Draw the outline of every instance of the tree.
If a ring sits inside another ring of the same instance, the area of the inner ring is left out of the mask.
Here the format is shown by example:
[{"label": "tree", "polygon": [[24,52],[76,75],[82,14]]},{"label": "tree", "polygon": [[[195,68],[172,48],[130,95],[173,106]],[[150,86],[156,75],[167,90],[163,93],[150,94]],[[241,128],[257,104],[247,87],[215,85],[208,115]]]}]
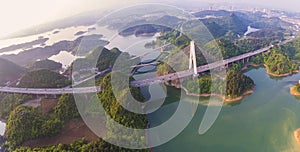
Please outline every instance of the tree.
[{"label": "tree", "polygon": [[74,96],[70,94],[63,94],[59,99],[57,104],[55,108],[55,112],[60,121],[64,121],[79,117],[80,115],[77,109],[77,107],[75,101]]}]

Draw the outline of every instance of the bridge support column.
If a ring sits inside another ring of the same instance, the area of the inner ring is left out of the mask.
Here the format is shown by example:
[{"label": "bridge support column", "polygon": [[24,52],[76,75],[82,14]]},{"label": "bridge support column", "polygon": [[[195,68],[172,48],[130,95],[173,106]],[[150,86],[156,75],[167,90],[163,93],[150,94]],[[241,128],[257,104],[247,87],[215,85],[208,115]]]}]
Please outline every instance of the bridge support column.
[{"label": "bridge support column", "polygon": [[194,76],[198,76],[197,67],[196,55],[195,50],[196,52],[195,47],[195,42],[193,41],[191,41],[190,46],[190,50],[189,65],[189,69],[192,69],[193,67],[193,72]]}]

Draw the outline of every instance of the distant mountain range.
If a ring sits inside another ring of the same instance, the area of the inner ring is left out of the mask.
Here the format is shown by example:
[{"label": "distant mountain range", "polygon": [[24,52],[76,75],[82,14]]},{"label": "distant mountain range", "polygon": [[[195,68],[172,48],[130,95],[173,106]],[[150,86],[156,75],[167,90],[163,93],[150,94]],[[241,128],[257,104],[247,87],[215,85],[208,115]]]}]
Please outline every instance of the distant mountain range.
[{"label": "distant mountain range", "polygon": [[[225,36],[232,35],[230,36],[236,38],[239,36],[243,36],[246,31],[248,30],[248,26],[264,30],[265,29],[284,29],[294,25],[284,21],[277,17],[273,17],[269,18],[264,16],[265,14],[261,12],[254,12],[256,13],[248,12],[244,12],[221,10],[206,10],[198,12],[192,14],[198,18],[205,25],[215,38],[219,38]],[[170,31],[169,27],[164,27],[164,25],[168,25],[173,27],[178,30],[178,28],[185,20],[178,17],[166,15],[156,19],[150,18],[152,19],[151,24],[144,18],[128,22],[122,24],[120,20],[112,20],[110,26],[117,29],[120,27],[129,27],[120,32],[119,30],[119,34],[124,36],[133,35],[139,36],[146,35],[152,35],[158,32],[165,31]]]},{"label": "distant mountain range", "polygon": [[247,27],[249,26],[260,29],[272,29],[281,30],[294,25],[291,23],[286,22],[277,17],[264,17],[264,13],[260,12],[254,12],[256,13],[248,12],[227,11],[225,10],[204,10],[206,11],[202,11],[192,14],[194,15],[200,19],[207,27],[213,35],[213,36],[217,38],[223,36],[229,31],[233,32],[235,34],[242,35],[247,31]]}]

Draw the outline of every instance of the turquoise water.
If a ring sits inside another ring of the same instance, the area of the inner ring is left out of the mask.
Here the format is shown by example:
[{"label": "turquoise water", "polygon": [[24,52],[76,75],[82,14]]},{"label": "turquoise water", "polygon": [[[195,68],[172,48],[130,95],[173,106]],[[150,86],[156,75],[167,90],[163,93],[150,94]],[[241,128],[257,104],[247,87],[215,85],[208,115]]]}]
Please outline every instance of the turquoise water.
[{"label": "turquoise water", "polygon": [[[259,151],[270,152],[289,151],[300,151],[300,149],[294,140],[293,131],[298,128],[300,128],[300,100],[289,94],[289,87],[297,82],[300,78],[300,74],[298,74],[278,80],[269,77],[263,68],[251,70],[245,73],[253,79],[256,85],[255,92],[252,94],[246,97],[240,102],[234,105],[228,105],[224,106],[217,120],[207,133],[203,135],[198,135],[198,129],[204,113],[207,107],[203,104],[199,104],[197,112],[188,127],[175,138],[169,142],[161,146],[153,148],[153,152],[180,152],[184,151],[189,152],[222,152],[226,151],[235,152],[254,152]],[[160,124],[169,118],[177,107],[178,102],[174,102],[163,107],[159,110],[149,115],[148,115],[152,127]],[[175,100],[171,98],[170,100]]]}]

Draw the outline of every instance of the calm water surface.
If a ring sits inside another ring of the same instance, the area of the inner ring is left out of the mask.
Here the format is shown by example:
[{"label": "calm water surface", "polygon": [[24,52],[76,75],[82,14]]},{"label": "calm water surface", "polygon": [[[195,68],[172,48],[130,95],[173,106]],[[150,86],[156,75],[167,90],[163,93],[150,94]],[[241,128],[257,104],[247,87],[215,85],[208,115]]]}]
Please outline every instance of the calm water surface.
[{"label": "calm water surface", "polygon": [[[159,147],[153,148],[154,152],[180,152],[184,151],[191,152],[222,152],[226,151],[235,152],[254,152],[259,151],[272,152],[287,151],[287,152],[300,150],[293,137],[293,131],[298,128],[300,128],[300,100],[289,94],[289,87],[300,79],[300,74],[298,74],[279,80],[272,79],[266,74],[265,69],[261,68],[246,72],[246,75],[250,76],[254,81],[256,85],[255,92],[243,99],[240,103],[233,105],[228,105],[224,106],[217,120],[207,133],[203,135],[198,135],[198,129],[204,113],[206,109],[206,105],[200,104],[196,113],[193,119],[186,129],[178,136],[169,142]],[[178,102],[171,103],[161,108],[160,110],[148,115],[152,127],[162,123],[169,118],[177,107]]]},{"label": "calm water surface", "polygon": [[63,51],[62,50],[59,54],[51,56],[49,59],[50,60],[54,60],[52,61],[58,62],[62,64],[62,68],[66,69],[67,68],[71,65],[73,61],[77,59],[78,57],[73,55],[71,52]]}]

